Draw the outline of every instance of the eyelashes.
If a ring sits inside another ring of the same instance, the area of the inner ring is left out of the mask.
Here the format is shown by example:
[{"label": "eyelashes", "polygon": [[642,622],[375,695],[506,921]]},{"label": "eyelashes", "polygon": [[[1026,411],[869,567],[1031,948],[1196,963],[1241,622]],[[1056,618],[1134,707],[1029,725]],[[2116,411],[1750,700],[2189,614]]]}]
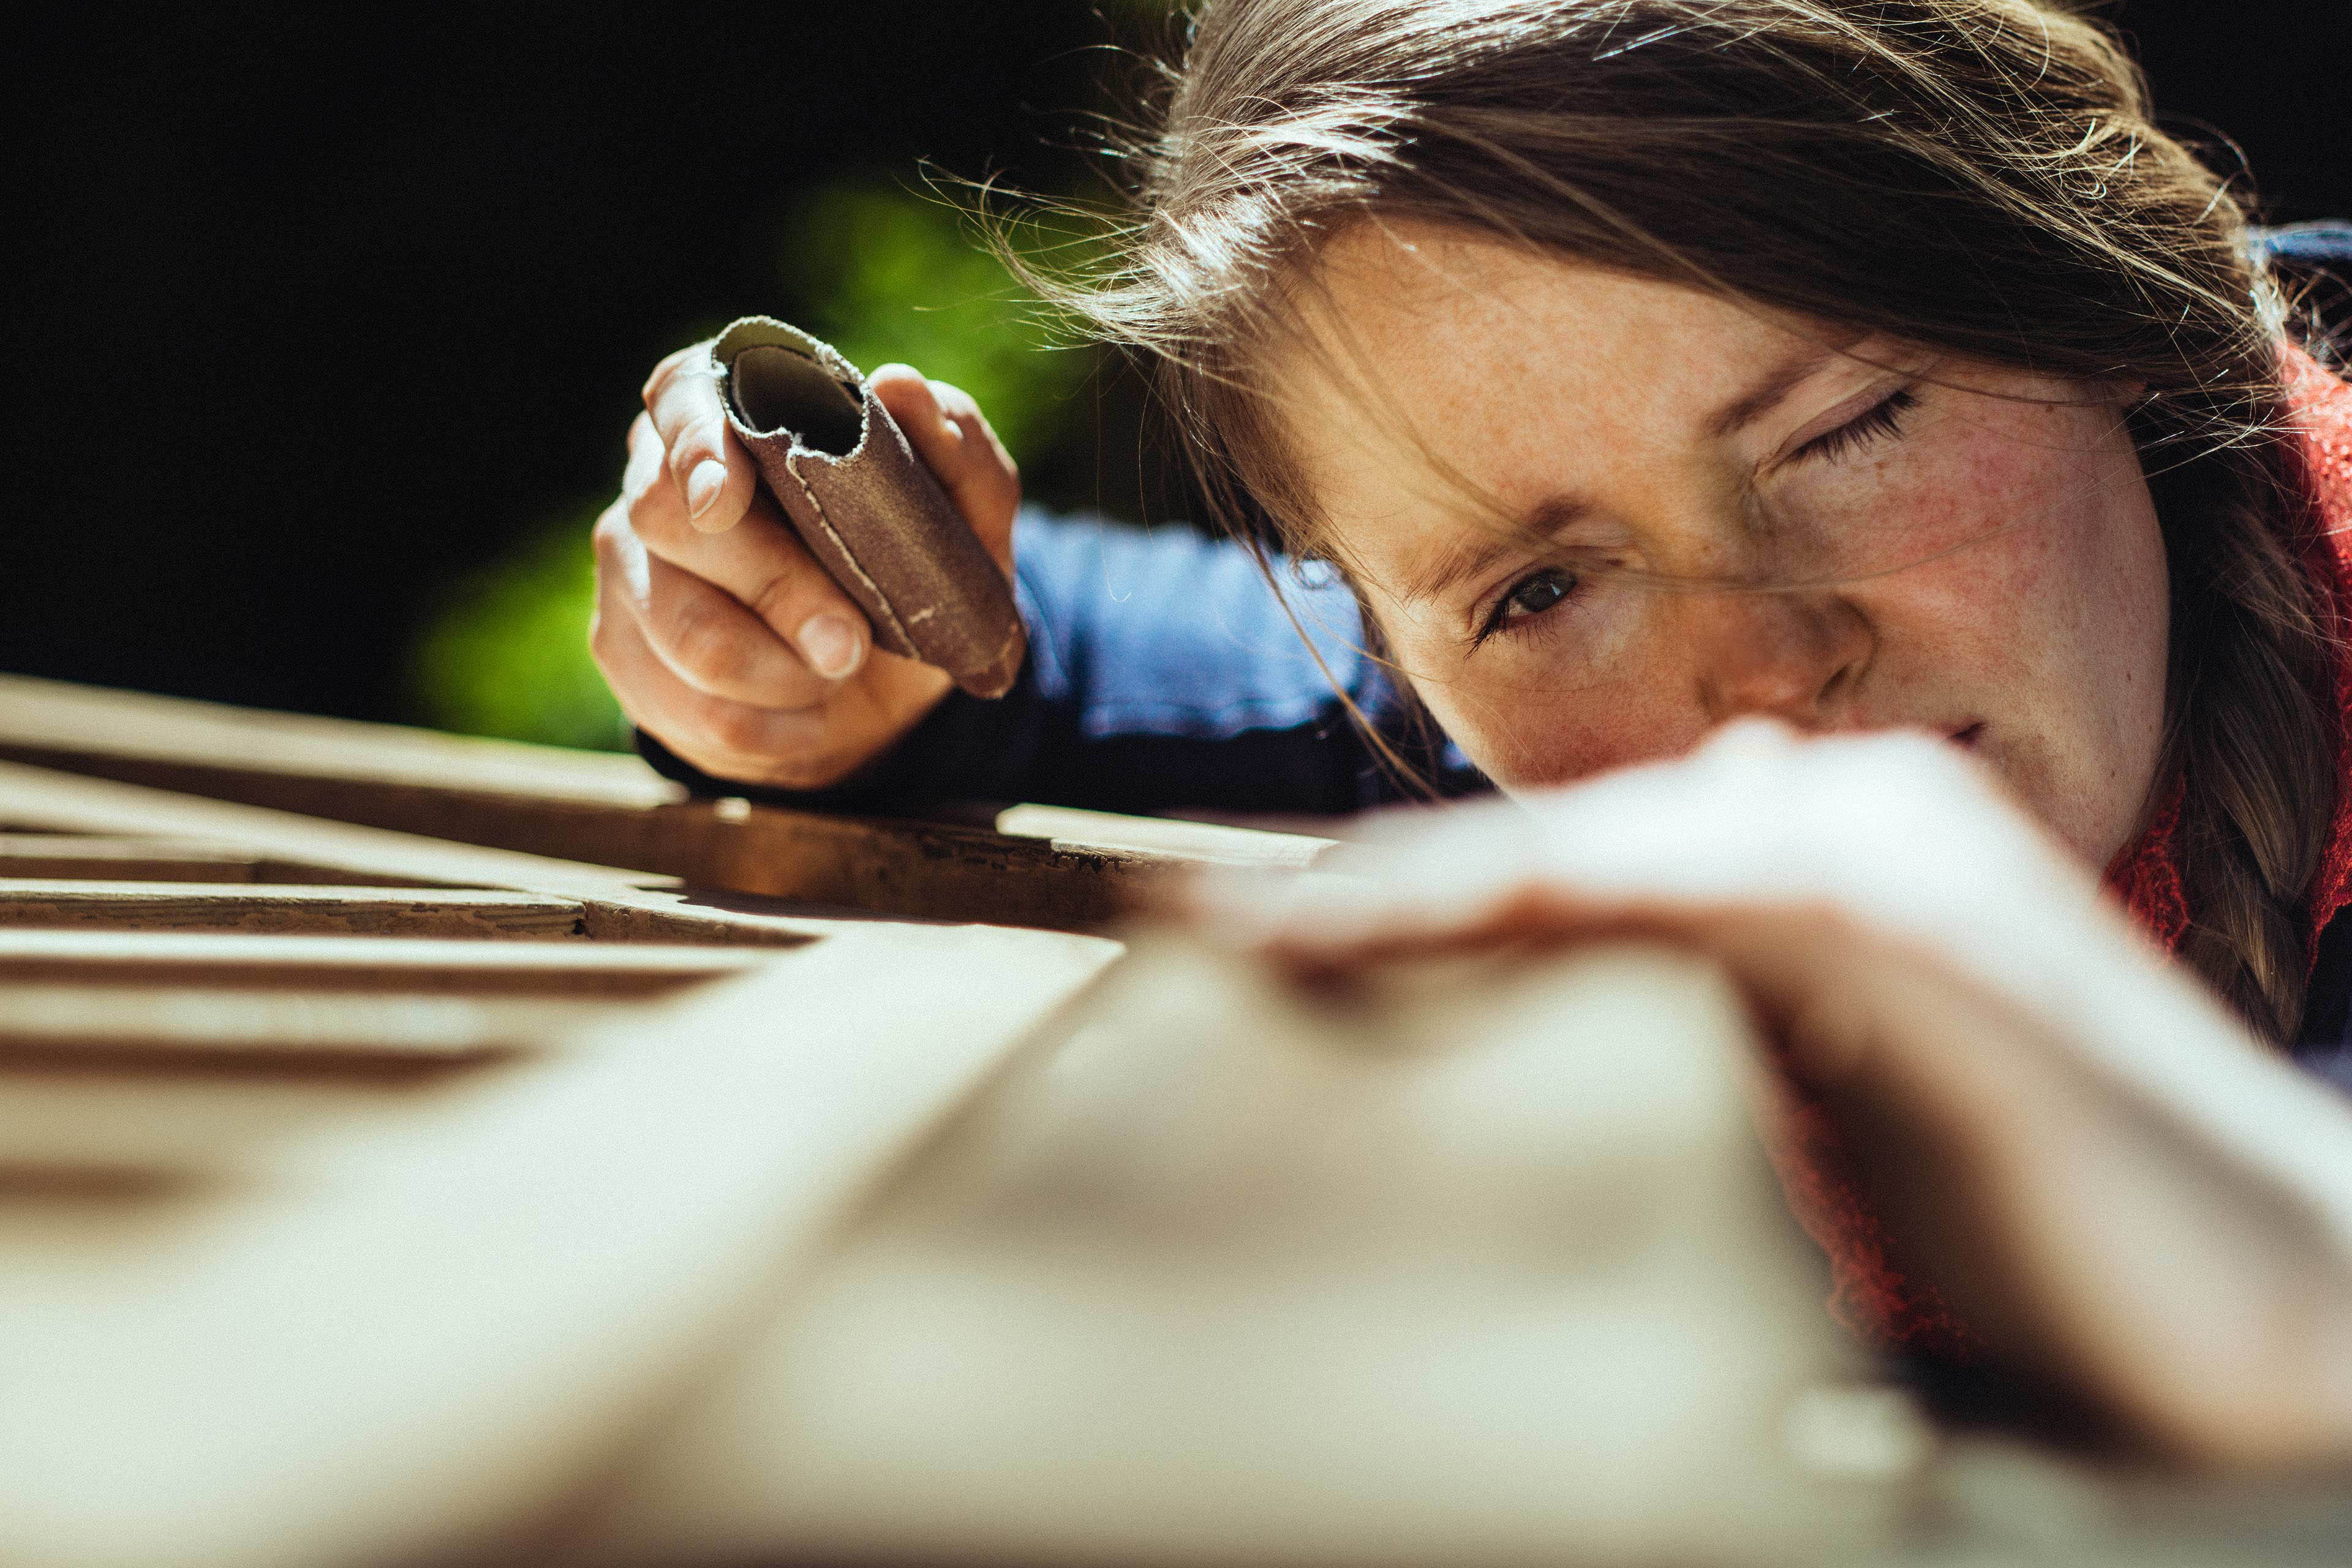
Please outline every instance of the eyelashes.
[{"label": "eyelashes", "polygon": [[[1582,584],[1579,573],[1559,565],[1546,565],[1516,579],[1482,619],[1471,645],[1473,649],[1497,634],[1511,635],[1529,628],[1536,621],[1575,596]],[[1899,387],[1860,416],[1803,445],[1783,461],[1790,463],[1817,460],[1835,461],[1876,442],[1900,435],[1905,416],[1917,405],[1918,396],[1913,386]]]},{"label": "eyelashes", "polygon": [[1484,618],[1471,645],[1474,648],[1496,635],[1516,633],[1576,595],[1581,581],[1576,573],[1559,566],[1546,566],[1526,574],[1510,586]]},{"label": "eyelashes", "polygon": [[1788,462],[1819,459],[1836,460],[1874,441],[1899,435],[1904,416],[1916,405],[1918,399],[1914,389],[1906,385],[1897,389],[1863,415],[1804,445],[1790,456]]}]

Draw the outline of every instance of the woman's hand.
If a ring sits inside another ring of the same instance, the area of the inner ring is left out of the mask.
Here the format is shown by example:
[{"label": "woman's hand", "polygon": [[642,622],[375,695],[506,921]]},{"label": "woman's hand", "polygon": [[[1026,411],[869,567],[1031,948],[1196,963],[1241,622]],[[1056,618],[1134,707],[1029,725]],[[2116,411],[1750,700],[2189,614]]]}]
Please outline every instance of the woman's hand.
[{"label": "woman's hand", "polygon": [[1727,966],[1797,1083],[1836,1123],[1908,1268],[1934,1281],[1999,1363],[2074,1396],[2141,1439],[2200,1462],[2242,1466],[2352,1459],[2352,1108],[2259,1045],[2101,897],[2093,876],[2010,805],[1990,776],[1945,742],[1906,734],[1801,742],[1773,725],[1738,724],[1686,760],[1619,773],[1545,797],[1445,813],[1395,832],[1368,882],[1305,879],[1273,910],[1263,889],[1212,903],[1216,922],[1300,966],[1327,973],[1392,956],[1495,942],[1538,946],[1632,935],[1706,951]]},{"label": "woman's hand", "polygon": [[[824,788],[845,779],[906,734],[952,687],[944,671],[875,650],[864,616],[810,554],[760,484],[751,457],[728,427],[704,342],[665,358],[645,385],[646,411],[632,423],[624,489],[594,528],[599,595],[590,639],[596,661],[630,719],[698,769],[726,780],[796,789]],[[1008,576],[1020,488],[1016,468],[970,396],[903,365],[888,365],[868,378],[878,397]]]}]

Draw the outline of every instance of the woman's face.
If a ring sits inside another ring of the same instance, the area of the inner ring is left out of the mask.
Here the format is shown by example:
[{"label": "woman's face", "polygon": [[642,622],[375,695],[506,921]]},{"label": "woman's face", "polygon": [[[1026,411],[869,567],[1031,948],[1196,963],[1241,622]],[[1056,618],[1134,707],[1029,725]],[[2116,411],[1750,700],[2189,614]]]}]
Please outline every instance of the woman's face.
[{"label": "woman's face", "polygon": [[1358,227],[1326,248],[1323,342],[1380,378],[1371,396],[1325,374],[1331,356],[1291,355],[1286,434],[1331,536],[1399,665],[1450,736],[1505,790],[1523,790],[1685,751],[1727,719],[1761,713],[1814,731],[1920,727],[1973,749],[2058,836],[2097,867],[2136,832],[2159,758],[2168,629],[2166,557],[2152,502],[2115,395],[1763,316],[1701,292],[1538,256],[1452,230]]}]

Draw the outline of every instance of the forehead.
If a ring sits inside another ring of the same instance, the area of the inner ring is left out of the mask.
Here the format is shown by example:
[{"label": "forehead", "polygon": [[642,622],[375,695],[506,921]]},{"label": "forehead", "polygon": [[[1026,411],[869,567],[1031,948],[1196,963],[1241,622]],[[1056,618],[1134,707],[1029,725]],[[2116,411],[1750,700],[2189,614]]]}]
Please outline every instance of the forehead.
[{"label": "forehead", "polygon": [[1367,571],[1398,524],[1475,514],[1485,505],[1512,515],[1547,501],[1550,491],[1604,484],[1682,443],[1730,387],[1767,366],[1819,351],[1819,335],[1692,288],[1627,275],[1452,229],[1362,224],[1334,237],[1321,256],[1302,308],[1303,340],[1282,355],[1272,383],[1283,389],[1277,418],[1338,553]]}]

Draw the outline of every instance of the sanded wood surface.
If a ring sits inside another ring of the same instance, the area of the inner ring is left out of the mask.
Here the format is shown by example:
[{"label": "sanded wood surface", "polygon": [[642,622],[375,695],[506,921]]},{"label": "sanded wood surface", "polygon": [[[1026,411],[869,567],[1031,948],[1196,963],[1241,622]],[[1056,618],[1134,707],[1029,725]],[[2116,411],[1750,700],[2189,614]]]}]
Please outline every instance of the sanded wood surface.
[{"label": "sanded wood surface", "polygon": [[40,1059],[93,1063],[137,1059],[180,1063],[241,1061],[279,1068],[461,1058],[512,1051],[559,1038],[609,1017],[614,1004],[575,999],[452,996],[429,993],[169,986],[69,985],[0,981],[0,1066]]},{"label": "sanded wood surface", "polygon": [[654,996],[754,968],[771,954],[758,948],[517,941],[485,943],[453,940],[0,929],[0,981],[118,985],[211,985],[554,997]]},{"label": "sanded wood surface", "polygon": [[328,867],[345,876],[407,887],[434,883],[454,889],[500,889],[579,901],[589,936],[625,940],[724,940],[786,945],[824,936],[846,922],[817,916],[794,916],[768,909],[732,910],[685,889],[677,879],[602,865],[485,847],[0,762],[0,816],[18,826],[61,831],[181,836],[245,847],[268,859]]},{"label": "sanded wood surface", "polygon": [[542,800],[646,807],[685,800],[684,788],[659,777],[635,758],[152,696],[18,676],[0,676],[0,731],[9,750],[45,749],[61,754],[170,760],[325,778],[364,777],[429,789],[453,784]]},{"label": "sanded wood surface", "polygon": [[1180,819],[1141,817],[1072,807],[1032,804],[1008,807],[995,815],[993,826],[1002,834],[1044,840],[1055,849],[1072,853],[1108,851],[1139,856],[1155,856],[1182,862],[1298,869],[1314,865],[1337,842],[1329,837]]},{"label": "sanded wood surface", "polygon": [[836,913],[610,863],[488,847],[0,762],[0,1562],[53,1564],[295,1564],[433,1557],[531,1525],[606,1458],[829,1225],[868,1181],[1119,950],[1094,937]]},{"label": "sanded wood surface", "polygon": [[696,801],[634,759],[233,708],[16,678],[0,678],[0,757],[154,787],[566,859],[625,866],[703,886],[903,916],[1084,930],[1117,918],[1147,897],[1173,867],[1202,861],[1288,867],[1313,859],[1325,841],[1302,836],[1031,807],[988,821],[858,817],[720,801]]},{"label": "sanded wood surface", "polygon": [[440,1561],[541,1526],[583,1477],[600,1472],[694,1370],[763,1313],[773,1284],[824,1242],[862,1193],[1118,950],[1112,942],[1046,932],[869,923],[769,956],[760,972],[471,1079],[464,1075],[420,1094],[331,1083],[238,1086],[173,1079],[168,1116],[101,1115],[112,1079],[5,1079],[0,1095],[0,1170],[26,1175],[0,1200],[0,1560],[75,1568],[266,1568],[346,1562]]},{"label": "sanded wood surface", "polygon": [[326,867],[272,859],[233,846],[209,845],[190,838],[58,832],[0,832],[0,876],[76,879],[108,879],[208,882],[256,882],[301,884],[366,883],[376,885],[405,885],[380,874],[364,877]]},{"label": "sanded wood surface", "polygon": [[553,939],[587,935],[584,911],[578,902],[504,890],[432,890],[342,886],[324,887],[19,879],[0,879],[0,925],[15,927],[127,928],[142,930],[309,934]]},{"label": "sanded wood surface", "polygon": [[58,834],[0,833],[0,878],[107,879],[233,883],[258,881],[264,862],[248,851],[168,838]]}]

